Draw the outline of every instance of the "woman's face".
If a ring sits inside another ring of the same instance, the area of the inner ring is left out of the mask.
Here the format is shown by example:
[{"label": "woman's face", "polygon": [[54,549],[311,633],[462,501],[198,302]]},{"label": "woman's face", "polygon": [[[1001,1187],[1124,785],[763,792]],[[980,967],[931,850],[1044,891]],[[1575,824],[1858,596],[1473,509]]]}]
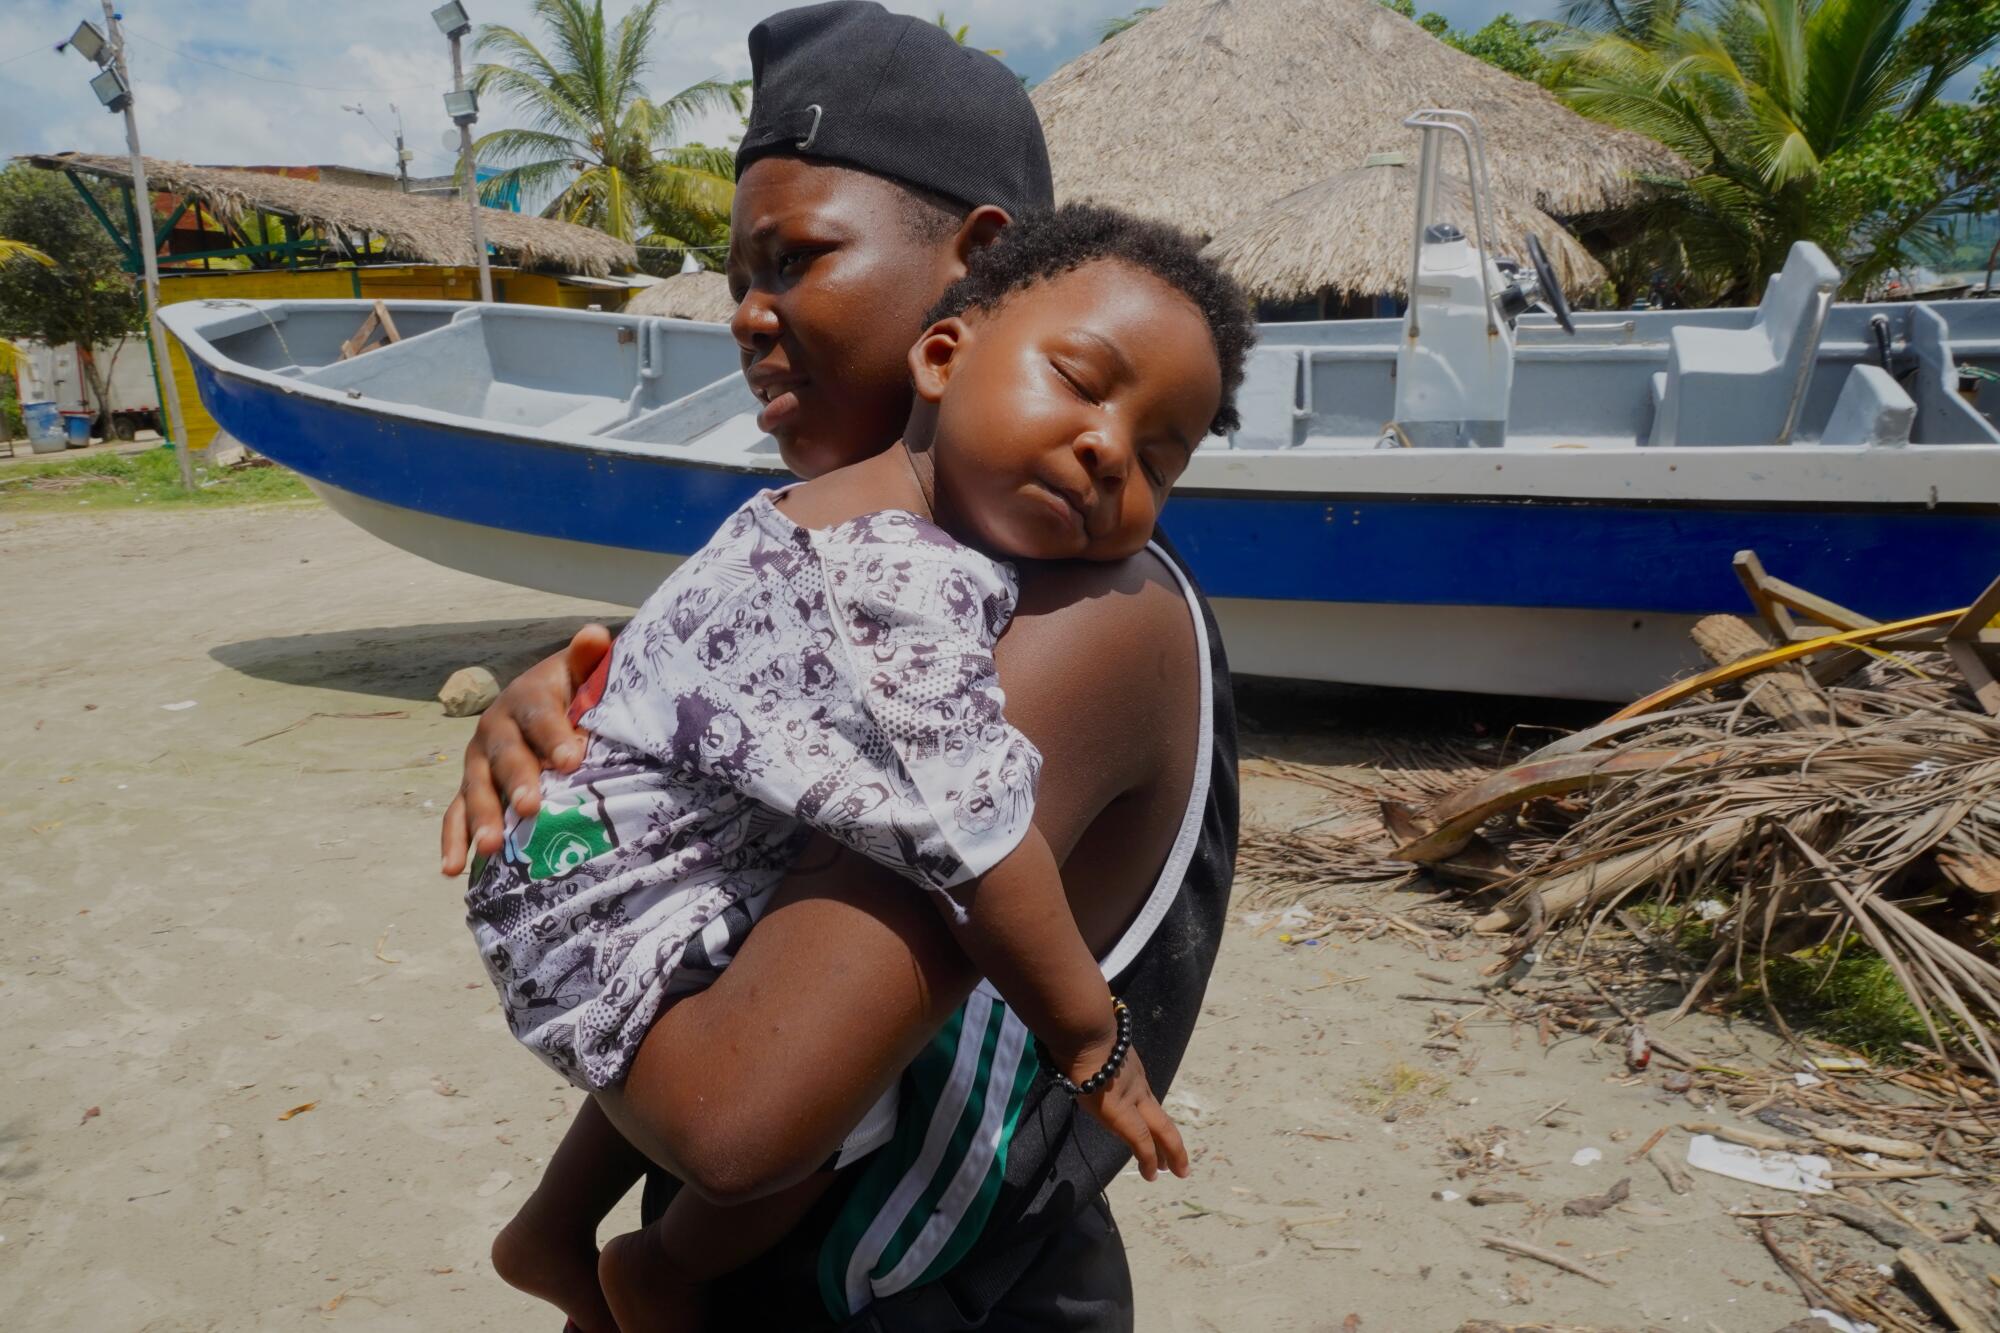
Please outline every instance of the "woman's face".
[{"label": "woman's face", "polygon": [[776,439],[789,470],[807,479],[877,454],[901,435],[911,407],[907,354],[931,305],[963,270],[955,236],[924,238],[911,223],[903,190],[888,180],[861,171],[785,157],[765,157],[752,164],[737,183],[726,272],[739,305],[730,323],[749,385],[764,404],[758,425]]}]

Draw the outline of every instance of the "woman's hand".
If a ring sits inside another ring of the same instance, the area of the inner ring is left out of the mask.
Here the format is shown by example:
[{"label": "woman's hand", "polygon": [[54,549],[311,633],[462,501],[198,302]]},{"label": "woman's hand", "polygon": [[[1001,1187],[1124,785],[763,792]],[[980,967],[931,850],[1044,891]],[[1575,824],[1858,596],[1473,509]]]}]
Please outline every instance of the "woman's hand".
[{"label": "woman's hand", "polygon": [[481,717],[466,748],[459,791],[446,811],[441,834],[441,873],[450,878],[463,872],[470,853],[493,855],[502,844],[504,809],[509,804],[523,818],[538,811],[541,770],[574,771],[584,755],[585,733],[570,724],[567,712],[577,691],[611,649],[612,634],[605,626],[589,623],[578,630],[566,650],[528,669],[509,684]]},{"label": "woman's hand", "polygon": [[1077,1097],[1078,1103],[1131,1149],[1143,1179],[1154,1181],[1162,1165],[1183,1179],[1189,1175],[1189,1160],[1181,1135],[1152,1092],[1136,1048],[1132,1048],[1109,1083],[1095,1092]]}]

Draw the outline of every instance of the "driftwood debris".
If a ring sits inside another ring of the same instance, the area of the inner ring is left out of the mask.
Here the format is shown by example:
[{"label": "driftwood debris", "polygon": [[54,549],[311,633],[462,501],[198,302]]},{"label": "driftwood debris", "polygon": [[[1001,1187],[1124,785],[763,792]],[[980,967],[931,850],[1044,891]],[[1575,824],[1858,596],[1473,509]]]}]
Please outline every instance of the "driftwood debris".
[{"label": "driftwood debris", "polygon": [[[1825,730],[1835,721],[1826,697],[1795,667],[1781,666],[1747,677],[1741,684],[1749,703],[1789,730]],[[1711,615],[1698,622],[1690,633],[1694,642],[1712,662],[1721,667],[1770,652],[1772,645],[1746,621],[1734,615]]]},{"label": "driftwood debris", "polygon": [[1902,1247],[1896,1253],[1897,1263],[1920,1287],[1954,1328],[1962,1330],[1992,1330],[2000,1319],[2000,1309],[1968,1281],[1964,1280],[1934,1248]]}]

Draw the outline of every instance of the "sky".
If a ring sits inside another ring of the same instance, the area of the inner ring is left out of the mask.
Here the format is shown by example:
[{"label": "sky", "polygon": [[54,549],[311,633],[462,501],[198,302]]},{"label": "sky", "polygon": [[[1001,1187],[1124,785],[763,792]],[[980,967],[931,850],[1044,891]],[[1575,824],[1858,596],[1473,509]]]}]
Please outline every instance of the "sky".
[{"label": "sky", "polygon": [[[394,104],[400,110],[415,175],[444,174],[454,163],[441,138],[452,131],[440,98],[450,81],[447,45],[428,17],[435,0],[131,0],[122,6],[142,144],[148,155],[207,164],[339,164],[393,171]],[[51,51],[86,16],[103,25],[97,0],[0,0],[0,159],[21,153],[68,150],[124,152],[123,118],[103,111],[86,85],[90,68],[78,54]],[[946,6],[953,23],[968,23],[976,46],[1002,49],[1011,68],[1037,82],[1094,43],[1105,19],[1129,11],[1138,0],[954,0]],[[748,77],[745,36],[756,20],[787,5],[766,0],[671,0],[656,46],[649,86],[660,97],[709,77]],[[1561,0],[1420,0],[1418,9],[1439,11],[1460,28],[1476,28],[1504,9],[1523,19],[1553,17]],[[473,21],[509,24],[532,32],[529,0],[463,0]],[[731,116],[696,126],[690,137],[721,144],[740,127]],[[891,9],[935,17],[938,1],[887,0]],[[482,108],[481,131],[511,123],[504,105]],[[624,12],[626,0],[606,0],[610,14]],[[1970,92],[1969,76],[1950,92]]]},{"label": "sky", "polygon": [[[452,129],[440,101],[451,80],[447,45],[428,17],[435,0],[128,0],[122,6],[142,144],[147,155],[208,164],[338,164],[394,170],[392,103],[400,109],[415,175],[444,174],[453,164],[441,138]],[[86,84],[91,70],[79,55],[51,51],[84,17],[104,25],[96,0],[0,0],[0,157],[61,150],[124,152],[123,118],[103,111]],[[969,23],[975,45],[1002,49],[1011,68],[1037,82],[1095,42],[1102,22],[1130,10],[1138,0],[952,0],[945,7],[954,23]],[[709,77],[748,77],[745,37],[755,21],[788,5],[761,0],[671,0],[654,53],[650,87],[663,96]],[[1559,0],[1432,0],[1422,6],[1474,27],[1504,8],[1524,18],[1552,15]],[[463,0],[474,22],[504,23],[531,31],[528,0]],[[692,136],[720,144],[740,127],[731,117],[698,126]],[[934,18],[939,4],[888,0],[888,8]],[[504,107],[482,107],[481,131],[510,123]],[[606,0],[609,14],[622,13],[625,0]]]}]

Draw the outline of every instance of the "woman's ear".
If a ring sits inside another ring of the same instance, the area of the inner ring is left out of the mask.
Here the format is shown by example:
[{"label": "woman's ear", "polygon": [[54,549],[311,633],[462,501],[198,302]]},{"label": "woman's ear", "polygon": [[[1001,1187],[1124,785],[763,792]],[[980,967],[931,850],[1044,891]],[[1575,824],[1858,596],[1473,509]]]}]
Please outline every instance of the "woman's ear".
[{"label": "woman's ear", "polygon": [[934,405],[941,400],[957,358],[970,338],[970,329],[960,317],[949,317],[933,324],[922,334],[909,352],[908,361],[914,391],[920,400]]},{"label": "woman's ear", "polygon": [[979,205],[966,215],[953,238],[949,251],[950,258],[945,279],[946,285],[964,275],[971,256],[994,242],[1012,221],[1007,211],[996,205]]}]

